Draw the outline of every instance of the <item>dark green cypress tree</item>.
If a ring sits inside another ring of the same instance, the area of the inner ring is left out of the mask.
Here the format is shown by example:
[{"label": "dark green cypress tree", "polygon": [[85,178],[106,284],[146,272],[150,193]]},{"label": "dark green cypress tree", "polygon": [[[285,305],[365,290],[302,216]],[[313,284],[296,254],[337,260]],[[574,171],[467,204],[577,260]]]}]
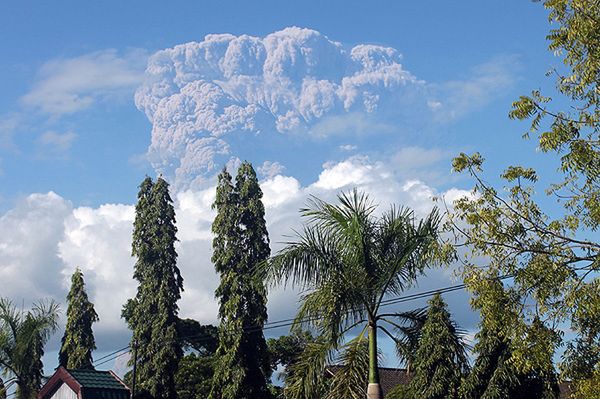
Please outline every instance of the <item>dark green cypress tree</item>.
[{"label": "dark green cypress tree", "polygon": [[67,313],[67,321],[61,347],[59,353],[59,364],[64,367],[70,369],[93,369],[93,363],[92,353],[96,348],[95,341],[91,325],[99,320],[98,316],[94,309],[94,305],[89,300],[85,289],[83,275],[78,268],[71,277],[71,287],[67,297],[68,306]]},{"label": "dark green cypress tree", "polygon": [[183,288],[183,280],[177,266],[175,214],[168,188],[168,183],[160,176],[154,184],[150,178],[146,178],[140,186],[136,208],[132,248],[132,253],[137,259],[133,276],[139,283],[136,297],[128,301],[123,310],[123,315],[132,331],[131,345],[137,347],[137,390],[141,396],[149,396],[156,399],[169,399],[176,398],[175,382],[174,378],[182,352],[177,333],[178,309],[177,301],[180,299]]},{"label": "dark green cypress tree", "polygon": [[212,260],[221,278],[221,283],[215,292],[220,301],[219,316],[221,320],[220,329],[220,344],[216,355],[217,363],[211,398],[216,399],[262,399],[271,397],[267,384],[270,374],[270,368],[268,350],[262,328],[267,319],[266,302],[266,292],[263,281],[255,277],[254,272],[257,265],[268,258],[270,254],[268,234],[264,217],[264,207],[262,203],[262,193],[254,170],[249,162],[244,162],[238,170],[235,187],[231,176],[225,169],[219,176],[216,198],[213,206],[218,212],[212,227],[214,235]]},{"label": "dark green cypress tree", "polygon": [[410,385],[410,390],[414,398],[425,399],[434,399],[457,398],[460,381],[468,368],[467,354],[456,326],[452,320],[445,303],[438,292],[429,302],[428,316],[422,330],[422,334],[419,343],[414,362],[414,369],[415,375]]}]

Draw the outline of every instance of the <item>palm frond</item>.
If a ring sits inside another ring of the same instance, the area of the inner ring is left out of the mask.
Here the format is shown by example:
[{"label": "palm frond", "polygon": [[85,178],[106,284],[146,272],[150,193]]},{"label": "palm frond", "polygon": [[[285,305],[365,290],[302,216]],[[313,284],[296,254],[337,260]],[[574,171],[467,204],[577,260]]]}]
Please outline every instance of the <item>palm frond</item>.
[{"label": "palm frond", "polygon": [[334,371],[331,377],[331,382],[325,399],[363,399],[366,395],[366,389],[368,377],[369,354],[368,347],[368,342],[363,331],[354,339],[345,344],[338,359],[339,370]]},{"label": "palm frond", "polygon": [[284,397],[287,399],[295,399],[318,398],[322,397],[326,389],[325,372],[327,364],[331,361],[332,346],[325,340],[321,339],[317,339],[317,341],[309,343],[303,352],[295,363],[289,366],[289,370],[287,370],[286,385],[284,389]]},{"label": "palm frond", "polygon": [[301,304],[296,317],[295,324],[315,328],[335,346],[338,344],[346,328],[359,321],[366,319],[366,310],[363,304],[363,299],[360,290],[350,290],[344,282],[336,279],[323,284],[317,289],[301,296]]},{"label": "palm frond", "polygon": [[305,227],[302,233],[298,235],[298,241],[286,243],[286,247],[281,250],[266,263],[260,266],[260,273],[270,285],[280,283],[303,287],[318,286],[321,282],[329,280],[332,275],[336,275],[344,270],[344,266],[340,259],[336,241],[331,235],[321,229],[313,229]]},{"label": "palm frond", "polygon": [[437,231],[440,221],[438,210],[434,208],[431,213],[417,224],[415,221],[414,212],[406,208],[391,207],[381,218],[375,242],[377,243],[378,270],[376,284],[379,295],[377,307],[385,294],[399,294],[409,287],[430,263],[431,259],[429,255],[438,238]]},{"label": "palm frond", "polygon": [[392,326],[394,333],[392,337],[395,343],[397,356],[408,368],[413,363],[415,354],[417,350],[422,328],[427,318],[427,307],[406,311],[380,315],[380,320]]}]

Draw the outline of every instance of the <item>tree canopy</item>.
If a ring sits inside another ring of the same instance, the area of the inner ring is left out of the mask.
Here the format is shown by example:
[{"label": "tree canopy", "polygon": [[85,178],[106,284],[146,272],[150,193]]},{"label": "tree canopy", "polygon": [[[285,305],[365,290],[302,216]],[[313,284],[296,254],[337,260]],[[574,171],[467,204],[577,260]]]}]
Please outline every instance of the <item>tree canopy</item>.
[{"label": "tree canopy", "polygon": [[[456,201],[449,220],[460,247],[467,246],[473,256],[465,261],[464,276],[471,290],[480,294],[486,287],[486,279],[505,275],[513,277],[505,289],[519,301],[510,305],[516,316],[508,320],[502,329],[512,337],[512,360],[525,373],[562,343],[562,336],[555,327],[568,322],[577,337],[568,344],[562,364],[564,376],[581,381],[594,377],[600,365],[600,282],[598,278],[600,245],[597,240],[597,230],[600,225],[600,37],[600,2],[596,0],[545,0],[553,28],[548,35],[549,49],[562,58],[563,65],[552,69],[548,75],[555,77],[557,92],[549,95],[537,90],[516,100],[509,114],[511,118],[530,121],[525,137],[535,137],[540,151],[556,156],[559,167],[556,175],[548,173],[543,177],[554,180],[549,187],[543,187],[548,197],[545,202],[539,193],[539,171],[520,165],[509,165],[501,176],[505,183],[503,190],[486,181],[483,172],[483,156],[477,153],[470,155],[462,154],[452,161],[455,171],[468,173],[475,181],[474,195]],[[536,352],[527,347],[533,343],[521,338],[527,336],[533,339],[536,333]],[[534,320],[554,328],[534,328]],[[551,204],[554,199],[561,206],[559,211]]]},{"label": "tree canopy", "polygon": [[268,350],[262,328],[267,319],[266,292],[263,281],[256,277],[255,270],[260,263],[266,261],[270,254],[269,239],[264,216],[264,207],[262,203],[262,193],[255,172],[250,163],[244,161],[238,169],[234,186],[231,175],[224,169],[219,175],[215,201],[213,207],[218,212],[211,228],[214,234],[212,259],[215,269],[220,276],[220,284],[216,291],[216,295],[219,300],[219,317],[221,321],[219,328],[219,345],[216,355],[216,369],[220,371],[213,377],[212,399],[250,399],[269,398],[268,381],[271,373]]},{"label": "tree canopy", "polygon": [[[366,334],[367,338],[363,342],[368,342],[368,385],[360,389],[370,389],[372,397],[383,397],[379,386],[377,333],[380,331],[400,343],[404,336],[401,328],[398,335],[390,331],[405,323],[414,323],[419,315],[413,312],[399,313],[383,311],[382,301],[389,295],[398,295],[411,285],[429,264],[437,244],[438,212],[434,210],[422,220],[416,220],[414,213],[410,209],[392,207],[380,217],[374,216],[375,206],[364,193],[354,191],[338,195],[339,204],[330,204],[314,197],[309,207],[300,212],[309,221],[296,240],[290,242],[264,266],[263,275],[272,284],[291,284],[304,290],[295,325],[315,328],[321,335],[321,343],[310,346],[302,363],[294,368],[295,378],[304,380],[296,385],[299,392],[312,392],[319,388],[306,386],[311,380],[318,384],[318,379],[331,351],[339,349],[346,331],[355,327],[363,328],[357,339]],[[309,375],[300,375],[300,370]],[[354,350],[353,346],[344,350]]]},{"label": "tree canopy", "polygon": [[461,338],[461,334],[456,325],[452,320],[446,304],[439,293],[430,298],[427,317],[420,336],[418,348],[415,355],[414,368],[414,376],[410,384],[410,392],[412,397],[422,399],[450,399],[458,397],[458,391],[462,378],[468,371],[469,367],[465,344]]},{"label": "tree canopy", "polygon": [[[123,310],[123,315],[132,331],[131,347],[137,349],[137,387],[140,395],[149,395],[154,399],[176,397],[176,393],[174,376],[183,353],[177,335],[178,309],[177,302],[180,298],[183,287],[183,281],[176,263],[177,255],[175,249],[176,235],[175,216],[167,182],[159,176],[155,184],[148,176],[140,185],[133,232],[132,255],[136,257],[133,277],[139,282],[136,297],[128,301]],[[130,366],[134,361],[132,357]]]},{"label": "tree canopy", "polygon": [[89,300],[84,285],[83,273],[77,268],[71,279],[71,287],[67,297],[68,308],[67,309],[67,321],[61,347],[59,353],[59,364],[64,367],[70,369],[86,369],[93,368],[93,360],[92,353],[96,348],[92,327],[93,323],[99,320],[97,313],[95,312],[93,304]]},{"label": "tree canopy", "polygon": [[20,310],[9,300],[0,297],[0,369],[5,376],[9,378],[5,383],[7,387],[13,383],[17,385],[16,399],[34,399],[42,385],[43,369],[42,358],[44,354],[44,347],[51,335],[57,329],[58,315],[58,306],[54,301],[36,303],[29,311]]}]

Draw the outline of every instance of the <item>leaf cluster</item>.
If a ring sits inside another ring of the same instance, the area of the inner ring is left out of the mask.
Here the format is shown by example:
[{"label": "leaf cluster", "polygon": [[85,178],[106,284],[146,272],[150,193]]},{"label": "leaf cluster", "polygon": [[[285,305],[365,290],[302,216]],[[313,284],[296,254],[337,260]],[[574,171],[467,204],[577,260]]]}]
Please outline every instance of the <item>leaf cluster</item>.
[{"label": "leaf cluster", "polygon": [[256,276],[255,270],[259,264],[266,261],[270,254],[269,239],[264,216],[265,211],[262,202],[262,194],[255,171],[250,163],[244,161],[238,169],[234,185],[232,177],[225,169],[220,173],[213,207],[218,212],[211,228],[214,235],[212,261],[220,277],[220,284],[215,293],[220,302],[219,311],[220,324],[219,331],[219,345],[216,355],[219,372],[215,376],[210,397],[214,399],[241,398],[269,398],[268,380],[271,373],[268,350],[262,328],[267,319],[266,302],[266,291],[263,281]]},{"label": "leaf cluster", "polygon": [[71,277],[71,288],[67,296],[67,321],[61,347],[59,353],[59,364],[64,367],[70,369],[86,369],[93,368],[93,360],[92,353],[96,348],[95,341],[91,325],[99,320],[93,305],[89,300],[85,289],[83,275],[78,268]]},{"label": "leaf cluster", "polygon": [[44,354],[44,347],[53,332],[57,329],[59,308],[57,303],[50,301],[37,303],[28,311],[20,310],[8,299],[0,298],[0,369],[3,375],[9,378],[7,385],[14,383],[17,387],[16,395],[17,399],[32,399],[36,397],[37,392],[41,387],[43,372],[42,358]]}]

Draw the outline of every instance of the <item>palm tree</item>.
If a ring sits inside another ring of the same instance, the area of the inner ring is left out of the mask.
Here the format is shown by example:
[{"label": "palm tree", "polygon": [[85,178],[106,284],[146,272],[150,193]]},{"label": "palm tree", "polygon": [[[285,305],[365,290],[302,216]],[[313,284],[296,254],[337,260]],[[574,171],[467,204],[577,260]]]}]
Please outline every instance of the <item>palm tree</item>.
[{"label": "palm tree", "polygon": [[34,399],[41,385],[43,373],[42,357],[44,353],[44,347],[52,333],[56,330],[58,318],[58,304],[52,301],[36,303],[31,310],[26,312],[16,308],[10,300],[0,298],[0,369],[5,376],[10,377],[5,385],[16,384],[17,388],[17,399]]},{"label": "palm tree", "polygon": [[[407,345],[414,341],[414,337],[407,337],[405,333],[413,331],[423,318],[423,312],[395,313],[383,313],[384,300],[391,295],[399,295],[414,282],[433,258],[433,254],[438,242],[437,230],[441,219],[436,209],[423,219],[417,222],[413,211],[407,208],[392,206],[378,218],[374,213],[377,208],[365,193],[360,193],[356,190],[338,195],[339,205],[330,204],[313,197],[308,208],[300,210],[302,215],[309,221],[295,241],[289,243],[263,267],[264,278],[272,285],[280,284],[296,286],[302,289],[301,305],[296,317],[296,324],[317,328],[331,349],[339,349],[345,333],[355,327],[363,326],[363,332],[368,338],[368,379],[367,398],[372,399],[382,399],[382,392],[379,384],[377,332],[381,331],[396,341],[402,354]],[[398,334],[391,333],[395,329]]]}]

